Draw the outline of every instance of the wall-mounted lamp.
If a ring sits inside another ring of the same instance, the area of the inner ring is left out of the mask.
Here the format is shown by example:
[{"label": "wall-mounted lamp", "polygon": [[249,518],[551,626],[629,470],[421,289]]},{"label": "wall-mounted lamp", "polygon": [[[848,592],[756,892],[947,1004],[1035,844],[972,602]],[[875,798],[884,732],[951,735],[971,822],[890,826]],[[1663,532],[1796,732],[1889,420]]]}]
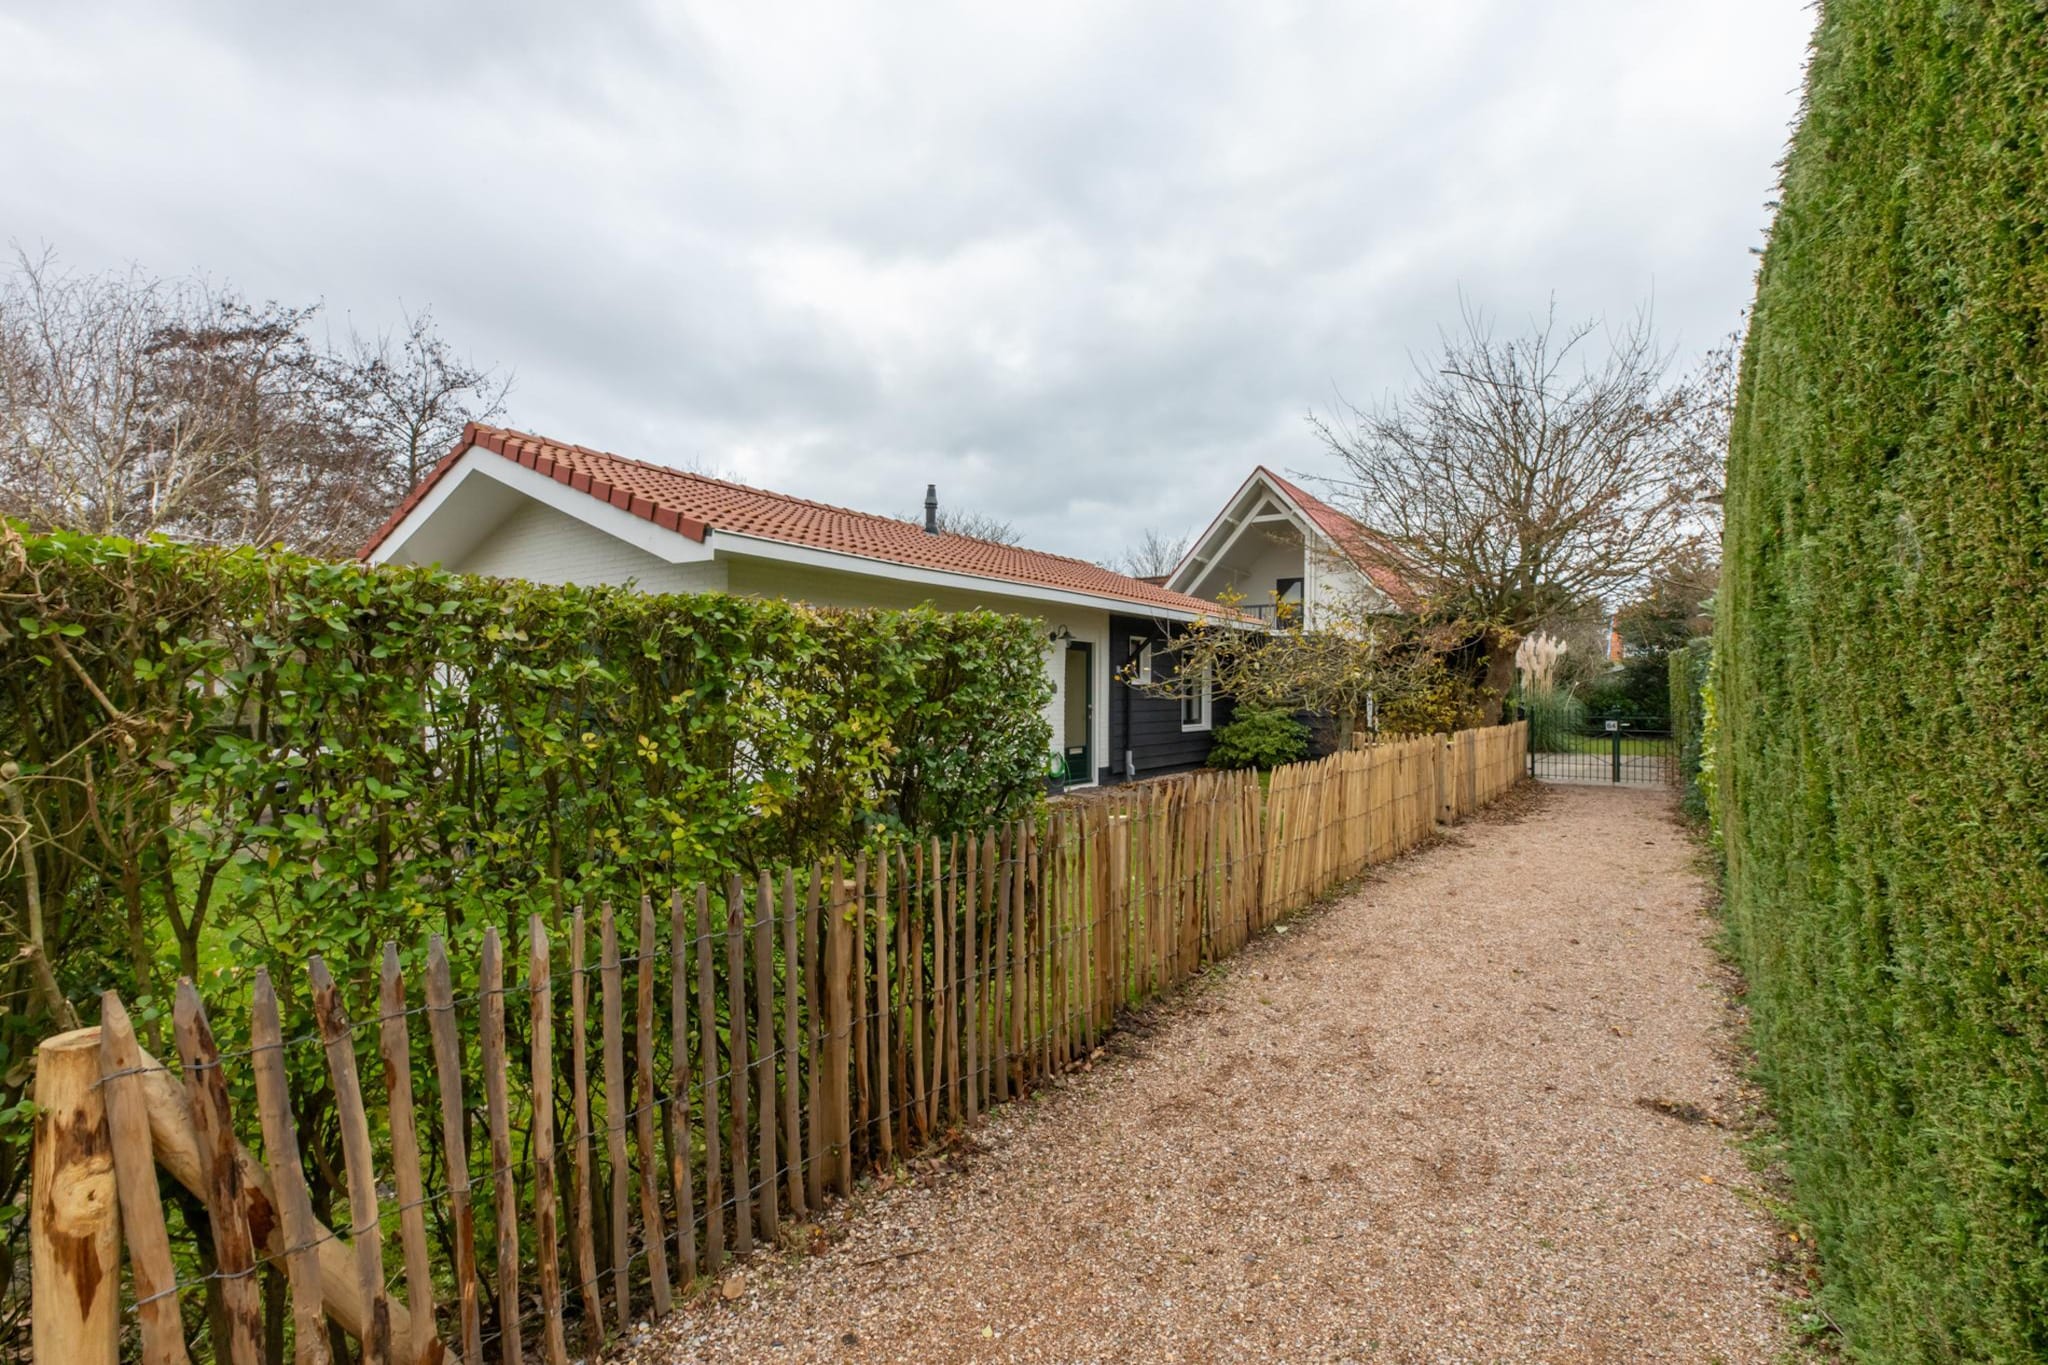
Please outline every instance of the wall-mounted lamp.
[{"label": "wall-mounted lamp", "polygon": [[1051,631],[1048,637],[1052,643],[1057,644],[1071,641],[1073,637],[1070,629],[1063,625]]}]

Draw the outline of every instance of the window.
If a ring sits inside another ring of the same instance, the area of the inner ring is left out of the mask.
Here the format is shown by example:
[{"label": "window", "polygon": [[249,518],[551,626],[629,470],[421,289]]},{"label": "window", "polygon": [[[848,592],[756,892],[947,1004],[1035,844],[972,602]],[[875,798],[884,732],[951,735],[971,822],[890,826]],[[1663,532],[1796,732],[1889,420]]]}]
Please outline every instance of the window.
[{"label": "window", "polygon": [[1205,665],[1199,679],[1191,683],[1182,698],[1181,709],[1182,731],[1201,731],[1210,729],[1212,679],[1209,671]]},{"label": "window", "polygon": [[1274,619],[1278,624],[1299,628],[1303,625],[1304,609],[1304,579],[1299,576],[1276,578],[1274,593]]}]

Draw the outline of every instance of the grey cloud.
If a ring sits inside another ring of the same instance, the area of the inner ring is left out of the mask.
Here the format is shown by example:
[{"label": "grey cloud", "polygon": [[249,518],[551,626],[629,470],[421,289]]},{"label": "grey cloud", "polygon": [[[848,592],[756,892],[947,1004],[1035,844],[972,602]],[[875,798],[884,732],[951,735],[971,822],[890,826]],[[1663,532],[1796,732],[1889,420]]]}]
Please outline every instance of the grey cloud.
[{"label": "grey cloud", "polygon": [[1622,315],[1653,291],[1664,334],[1696,353],[1732,326],[1745,303],[1812,15],[1773,1],[1362,4],[745,7],[343,6],[320,9],[216,1],[193,7],[0,9],[0,45],[20,54],[18,77],[0,89],[0,143],[16,151],[0,193],[0,238],[55,244],[72,264],[209,272],[259,296],[325,300],[335,325],[377,326],[426,303],[462,350],[517,370],[513,417],[536,430],[653,459],[694,463],[830,501],[903,512],[933,479],[947,500],[1012,519],[1033,545],[1109,558],[1139,526],[1198,527],[1255,462],[1315,471],[1302,413],[1397,386],[1466,296],[1512,325],[1555,293],[1567,313]]}]

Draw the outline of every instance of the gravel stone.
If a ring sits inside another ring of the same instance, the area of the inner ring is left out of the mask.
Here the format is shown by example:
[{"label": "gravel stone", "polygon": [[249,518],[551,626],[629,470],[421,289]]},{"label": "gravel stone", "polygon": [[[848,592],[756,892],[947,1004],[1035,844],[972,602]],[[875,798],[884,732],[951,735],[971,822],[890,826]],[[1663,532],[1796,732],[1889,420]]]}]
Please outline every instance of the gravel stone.
[{"label": "gravel stone", "polygon": [[1791,1345],[1777,1309],[1773,1229],[1728,1129],[1744,1111],[1723,980],[1710,946],[1709,890],[1664,792],[1561,787],[1511,796],[1508,816],[1481,817],[1258,943],[1170,1003],[1136,1017],[1089,1067],[984,1120],[949,1156],[915,1163],[805,1234],[806,1252],[753,1260],[737,1297],[702,1294],[627,1353],[633,1361],[1194,1362],[1773,1361]]}]

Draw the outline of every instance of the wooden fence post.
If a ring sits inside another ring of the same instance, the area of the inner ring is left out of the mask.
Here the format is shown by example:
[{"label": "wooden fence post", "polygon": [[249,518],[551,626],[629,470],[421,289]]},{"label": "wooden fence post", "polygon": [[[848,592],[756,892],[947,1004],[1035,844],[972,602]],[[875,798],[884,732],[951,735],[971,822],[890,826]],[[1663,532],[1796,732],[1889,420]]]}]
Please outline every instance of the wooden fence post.
[{"label": "wooden fence post", "polygon": [[655,1108],[658,1103],[653,1065],[658,1028],[655,1001],[656,922],[650,896],[642,895],[636,942],[635,1134],[640,1164],[639,1205],[655,1317],[665,1317],[673,1305],[666,1252],[667,1232],[660,1203],[661,1161],[655,1145]]},{"label": "wooden fence post", "polygon": [[780,925],[784,950],[782,1062],[783,1066],[783,1149],[786,1154],[787,1195],[792,1215],[800,1221],[808,1214],[803,1169],[804,1154],[800,1117],[801,1054],[799,1050],[799,1011],[802,998],[803,965],[799,953],[799,907],[793,870],[784,869]]},{"label": "wooden fence post", "polygon": [[606,1110],[606,1147],[609,1170],[609,1219],[615,1308],[622,1332],[632,1323],[630,1264],[628,1256],[630,1173],[626,1152],[626,1123],[629,1106],[622,1046],[622,973],[614,908],[608,903],[602,907],[600,928],[601,946],[600,978],[602,1047],[602,1069]]},{"label": "wooden fence post", "polygon": [[776,1057],[777,1044],[774,1029],[773,937],[776,926],[776,899],[773,875],[765,868],[760,872],[756,900],[753,950],[755,977],[756,1038],[754,1051],[760,1190],[758,1202],[759,1234],[770,1246],[775,1245],[780,1233],[778,1189],[779,1160],[777,1136]]},{"label": "wooden fence post", "polygon": [[706,1274],[718,1274],[724,1259],[724,1200],[720,1140],[720,1103],[719,1094],[720,1052],[716,1023],[714,985],[715,957],[707,886],[699,882],[695,889],[696,961],[698,993],[699,1057],[702,1069],[701,1090],[705,1152]]},{"label": "wooden fence post", "polygon": [[100,1090],[100,1029],[87,1027],[50,1038],[39,1046],[34,1098],[38,1108],[33,1130],[30,1225],[33,1360],[39,1365],[113,1365],[118,1356],[120,1239],[115,1175]]},{"label": "wooden fence post", "polygon": [[520,1221],[517,1204],[516,1175],[511,1159],[508,1071],[501,939],[494,924],[485,928],[480,957],[481,1034],[480,1058],[483,1074],[498,1256],[499,1352],[504,1365],[521,1365],[523,1354],[519,1309]]},{"label": "wooden fence post", "polygon": [[1437,736],[1435,748],[1435,776],[1436,822],[1448,826],[1455,821],[1455,797],[1452,786],[1452,773],[1451,752],[1453,741],[1449,735]]},{"label": "wooden fence post", "polygon": [[[222,1303],[227,1315],[226,1345],[233,1365],[256,1365],[263,1358],[262,1311],[254,1276],[256,1266],[250,1209],[230,1116],[218,1048],[195,988],[189,979],[180,980],[174,1000],[174,1035],[182,1061],[184,1083],[197,1142],[198,1163],[211,1229]],[[387,1318],[373,1309],[365,1322],[364,1365],[383,1365],[389,1337]],[[342,1125],[346,1156],[351,1155],[348,1098],[337,1079],[337,1113]]]},{"label": "wooden fence post", "polygon": [[853,950],[847,921],[849,914],[842,866],[835,862],[832,869],[832,893],[826,919],[826,968],[827,1032],[825,1040],[826,1092],[829,1096],[830,1137],[836,1148],[832,1153],[835,1187],[842,1196],[852,1193],[853,1173],[848,1071],[852,1012],[848,980]]},{"label": "wooden fence post", "polygon": [[[529,920],[530,1073],[534,1098],[532,1113],[532,1153],[536,1195],[534,1228],[538,1251],[542,1307],[543,1343],[550,1365],[567,1365],[558,1254],[557,1199],[555,1164],[552,994],[550,945],[542,916],[534,912]],[[416,1303],[423,1296],[413,1293]]]},{"label": "wooden fence post", "polygon": [[824,1126],[829,1107],[829,1087],[822,1081],[821,1026],[825,975],[820,966],[819,913],[824,871],[816,862],[809,868],[809,881],[805,899],[802,955],[805,1022],[806,1102],[809,1114],[806,1135],[805,1188],[807,1205],[812,1209],[822,1208],[824,1181]]},{"label": "wooden fence post", "polygon": [[331,1354],[315,1244],[317,1224],[312,1213],[289,1094],[277,997],[268,970],[258,967],[252,991],[250,1040],[263,1141],[283,1231],[285,1268],[291,1302],[296,1365],[329,1365]]},{"label": "wooden fence post", "polygon": [[395,1187],[401,1212],[401,1237],[409,1304],[414,1307],[412,1340],[404,1345],[408,1363],[425,1359],[435,1339],[432,1286],[424,1209],[425,1203],[411,1072],[409,1030],[406,1020],[406,992],[395,942],[385,942],[380,974],[380,1043]]},{"label": "wooden fence post", "polygon": [[[128,1247],[141,1332],[143,1365],[187,1365],[189,1358],[183,1336],[182,1317],[174,1290],[175,1274],[149,1135],[148,1116],[139,1080],[140,1052],[130,1021],[118,994],[110,990],[102,994],[100,1058],[103,1089],[120,1212],[120,1232]],[[313,1284],[311,1302],[318,1316],[318,1283]]]},{"label": "wooden fence post", "polygon": [[442,938],[429,936],[426,995],[442,1117],[444,1154],[455,1246],[454,1276],[464,1357],[481,1365],[479,1290],[475,1249],[475,1223],[467,1141],[468,1112],[463,1097],[462,1068],[463,1051],[454,1015],[451,972]]},{"label": "wooden fence post", "polygon": [[672,888],[670,903],[671,978],[671,1100],[668,1117],[672,1173],[677,1205],[679,1280],[687,1288],[699,1274],[692,1158],[692,1130],[689,1090],[691,1077],[688,1008],[691,986],[688,951],[688,907],[681,887]]},{"label": "wooden fence post", "polygon": [[745,981],[745,888],[739,874],[729,874],[726,885],[727,1051],[729,1139],[727,1145],[733,1202],[733,1251],[740,1257],[751,1255],[754,1247],[749,1129],[750,1072],[746,1004],[748,994]]},{"label": "wooden fence post", "polygon": [[[315,1015],[325,1051],[342,1145],[350,1218],[350,1238],[356,1266],[358,1294],[367,1311],[360,1338],[364,1365],[380,1365],[389,1360],[394,1334],[384,1276],[377,1182],[373,1166],[373,1148],[363,1103],[350,1025],[335,981],[321,956],[315,954],[307,964]],[[221,1150],[232,1155],[233,1134],[226,1133]],[[189,991],[189,983],[180,983],[180,999]],[[221,1120],[227,1120],[223,1090]],[[196,1010],[197,992],[190,992]]]},{"label": "wooden fence post", "polygon": [[571,1001],[571,1070],[572,1120],[574,1127],[573,1160],[576,1188],[574,1227],[577,1285],[583,1308],[586,1349],[592,1355],[600,1354],[605,1336],[602,1292],[595,1257],[592,1148],[588,1083],[586,936],[585,913],[580,909],[572,913],[570,955]]}]

